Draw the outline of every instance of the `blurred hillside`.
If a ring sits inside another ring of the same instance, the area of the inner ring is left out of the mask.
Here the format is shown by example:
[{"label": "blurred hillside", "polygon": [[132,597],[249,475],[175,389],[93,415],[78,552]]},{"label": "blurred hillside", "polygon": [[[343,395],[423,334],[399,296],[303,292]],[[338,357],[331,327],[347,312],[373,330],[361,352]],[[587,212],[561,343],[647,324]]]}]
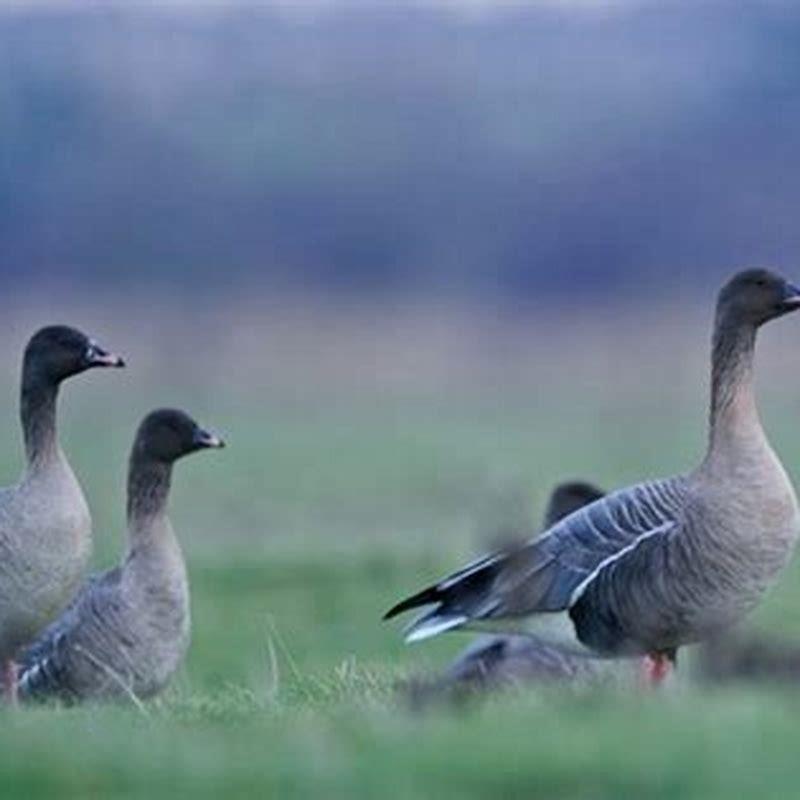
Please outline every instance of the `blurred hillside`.
[{"label": "blurred hillside", "polygon": [[473,14],[373,5],[292,15],[289,5],[195,11],[182,7],[3,10],[0,20],[0,272],[16,281],[133,282],[152,279],[196,287],[263,281],[280,287],[522,296],[550,289],[572,296],[611,287],[691,282],[703,271],[702,290],[734,266],[763,262],[790,267],[800,249],[797,143],[800,139],[800,9],[783,3],[616,4],[599,13],[579,4],[549,5]]}]

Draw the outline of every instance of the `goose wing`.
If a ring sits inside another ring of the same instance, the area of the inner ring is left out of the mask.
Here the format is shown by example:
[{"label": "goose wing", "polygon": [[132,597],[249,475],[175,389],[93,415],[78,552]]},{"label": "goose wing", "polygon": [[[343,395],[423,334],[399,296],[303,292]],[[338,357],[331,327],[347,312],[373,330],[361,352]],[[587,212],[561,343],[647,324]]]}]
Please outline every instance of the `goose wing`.
[{"label": "goose wing", "polygon": [[613,493],[574,512],[536,538],[519,547],[489,555],[470,564],[452,575],[397,604],[384,617],[390,618],[409,609],[430,605],[434,607],[413,622],[407,631],[407,641],[419,640],[483,620],[520,617],[536,613],[560,611],[567,609],[603,566],[629,552],[643,540],[663,535],[680,525],[686,494],[685,480],[680,477],[644,483]]},{"label": "goose wing", "polygon": [[109,607],[116,604],[121,571],[118,567],[99,574],[90,576],[64,611],[29,645],[22,652],[18,659],[18,677],[20,693],[23,698],[61,697],[66,700],[70,700],[69,681],[68,650],[75,635],[90,625],[101,610],[108,615]]}]

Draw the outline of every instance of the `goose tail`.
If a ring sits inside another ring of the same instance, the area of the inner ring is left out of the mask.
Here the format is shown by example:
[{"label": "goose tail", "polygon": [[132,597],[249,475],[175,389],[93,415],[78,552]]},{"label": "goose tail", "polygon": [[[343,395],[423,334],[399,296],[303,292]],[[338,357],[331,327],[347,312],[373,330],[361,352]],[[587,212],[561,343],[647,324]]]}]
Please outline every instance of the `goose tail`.
[{"label": "goose tail", "polygon": [[462,627],[469,621],[469,617],[463,614],[457,614],[442,612],[435,610],[421,616],[412,622],[405,630],[405,643],[412,643],[419,642],[436,636],[442,633]]},{"label": "goose tail", "polygon": [[405,629],[405,642],[418,642],[464,626],[489,614],[493,608],[491,588],[507,560],[507,554],[499,553],[482,558],[449,577],[399,602],[384,615],[384,619],[390,619],[409,610],[431,606]]},{"label": "goose tail", "polygon": [[60,667],[59,659],[53,654],[49,657],[45,657],[21,665],[18,674],[18,691],[21,702],[40,702],[54,698],[66,699],[63,687],[63,678]]}]

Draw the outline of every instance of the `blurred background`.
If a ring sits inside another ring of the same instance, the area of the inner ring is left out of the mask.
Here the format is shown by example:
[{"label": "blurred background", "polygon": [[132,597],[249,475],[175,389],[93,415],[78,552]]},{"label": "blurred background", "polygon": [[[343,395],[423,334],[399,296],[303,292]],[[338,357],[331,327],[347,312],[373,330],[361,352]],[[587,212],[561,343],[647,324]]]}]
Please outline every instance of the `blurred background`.
[{"label": "blurred background", "polygon": [[[703,453],[707,404],[708,340],[714,294],[722,280],[741,266],[771,265],[800,280],[797,147],[800,136],[800,8],[779,0],[728,2],[547,0],[525,3],[468,0],[94,3],[4,0],[0,7],[0,300],[5,335],[0,341],[0,469],[9,483],[20,468],[16,401],[20,350],[37,326],[58,320],[78,325],[129,359],[125,373],[86,375],[64,389],[61,415],[63,440],[93,508],[97,566],[113,563],[123,547],[124,466],[135,424],[154,405],[179,405],[225,436],[231,447],[178,465],[172,510],[193,579],[194,639],[186,669],[140,741],[130,742],[128,716],[11,722],[0,737],[0,771],[21,790],[62,791],[66,785],[104,797],[122,780],[132,787],[166,777],[195,793],[269,787],[280,796],[374,796],[391,779],[396,797],[463,797],[502,786],[507,797],[729,797],[754,784],[753,760],[770,765],[775,797],[784,795],[796,767],[790,743],[796,700],[752,693],[647,709],[596,699],[590,723],[580,703],[493,708],[472,726],[397,721],[390,688],[398,676],[442,666],[468,636],[406,649],[396,627],[378,621],[394,600],[486,549],[499,529],[534,530],[548,492],[560,479],[586,477],[608,488],[689,468]],[[798,322],[791,318],[765,330],[758,359],[759,394],[766,426],[790,473],[800,470]],[[800,593],[795,566],[752,625],[800,638]],[[667,747],[652,747],[629,718],[637,713],[642,727],[674,734]],[[487,744],[485,729],[506,732]],[[46,745],[53,769],[40,768]]]},{"label": "blurred background", "polygon": [[711,283],[737,263],[792,263],[800,238],[795,213],[800,192],[791,164],[800,129],[797,77],[800,13],[791,2],[681,2],[548,0],[524,4],[447,0],[410,3],[297,0],[257,4],[6,2],[0,29],[1,270],[18,281],[150,284],[215,288],[237,285],[357,293],[429,293],[519,301],[545,292],[565,296],[676,284],[710,275]]}]

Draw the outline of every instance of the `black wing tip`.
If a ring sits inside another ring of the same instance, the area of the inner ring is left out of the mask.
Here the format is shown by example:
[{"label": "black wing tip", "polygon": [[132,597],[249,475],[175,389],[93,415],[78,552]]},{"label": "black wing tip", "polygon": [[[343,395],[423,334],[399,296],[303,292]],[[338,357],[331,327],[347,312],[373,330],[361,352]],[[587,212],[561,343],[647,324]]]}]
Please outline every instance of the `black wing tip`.
[{"label": "black wing tip", "polygon": [[398,603],[397,605],[391,607],[381,618],[384,621],[391,618],[403,613],[404,609],[402,603]]},{"label": "black wing tip", "polygon": [[400,607],[401,603],[393,607],[386,612],[382,615],[381,620],[384,621],[391,619],[400,614],[404,609]]},{"label": "black wing tip", "polygon": [[399,602],[391,608],[383,615],[382,620],[388,620],[406,611],[422,606],[431,604],[436,602],[440,599],[439,595],[439,591],[437,587],[430,587]]}]

